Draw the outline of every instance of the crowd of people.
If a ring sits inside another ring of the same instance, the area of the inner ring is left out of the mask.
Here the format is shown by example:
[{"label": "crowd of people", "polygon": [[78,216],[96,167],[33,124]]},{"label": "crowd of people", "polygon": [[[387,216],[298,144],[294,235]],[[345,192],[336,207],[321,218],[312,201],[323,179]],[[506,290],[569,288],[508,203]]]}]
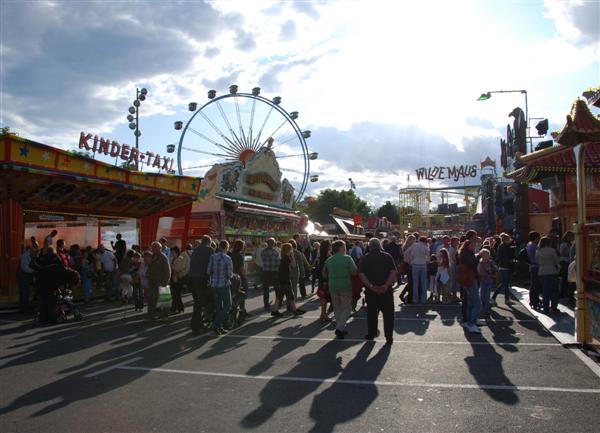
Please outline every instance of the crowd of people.
[{"label": "crowd of people", "polygon": [[[512,237],[505,233],[483,239],[472,229],[460,237],[441,236],[437,239],[413,233],[401,238],[399,234],[381,239],[368,234],[365,241],[349,242],[336,238],[310,243],[306,236],[296,235],[285,244],[271,238],[254,251],[255,287],[261,287],[264,309],[276,318],[281,317],[283,304],[289,313],[297,316],[306,313],[298,305],[298,301],[315,292],[320,300],[320,321],[329,322],[333,311],[336,338],[343,339],[347,333],[346,324],[361,298],[367,309],[367,339],[373,339],[380,333],[377,326],[379,311],[383,314],[386,342],[393,343],[394,289],[401,288],[399,296],[404,304],[462,303],[462,324],[468,332],[481,333],[478,320],[488,318],[498,295],[503,293],[506,304],[511,304],[511,278],[518,260],[528,262],[530,271],[530,306],[549,314],[556,314],[559,297],[573,300],[574,286],[567,278],[569,265],[574,259],[574,237],[572,232],[565,233],[561,240],[531,231],[527,246],[518,252]],[[185,311],[181,293],[189,289],[193,297],[192,331],[200,332],[209,327],[218,335],[226,333],[224,322],[232,307],[232,280],[237,281],[242,296],[238,306],[243,316],[248,316],[244,301],[249,289],[244,241],[237,239],[231,246],[227,240],[214,241],[207,235],[182,249],[169,245],[165,237],[155,242],[146,251],[133,244],[130,249],[119,233],[109,249],[101,244],[97,248],[69,246],[53,231],[44,239],[42,248],[33,236],[21,258],[18,274],[21,312],[29,312],[32,287],[39,302],[40,320],[52,321],[55,292],[81,283],[85,301],[89,302],[93,293],[104,293],[106,300],[132,304],[136,311],[142,311],[147,304],[147,322],[153,323],[165,310],[164,305],[157,311],[159,295],[168,286],[171,302],[167,313],[177,314]]]}]

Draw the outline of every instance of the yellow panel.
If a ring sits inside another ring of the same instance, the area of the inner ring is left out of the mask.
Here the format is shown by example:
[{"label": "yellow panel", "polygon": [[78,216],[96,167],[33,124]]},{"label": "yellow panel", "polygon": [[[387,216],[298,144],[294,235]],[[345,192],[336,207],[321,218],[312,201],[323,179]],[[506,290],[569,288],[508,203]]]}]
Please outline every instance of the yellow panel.
[{"label": "yellow panel", "polygon": [[16,163],[32,165],[53,169],[55,168],[56,150],[50,147],[44,146],[40,146],[34,143],[17,141],[12,141],[11,146],[11,160]]},{"label": "yellow panel", "polygon": [[5,154],[7,144],[5,139],[1,139],[3,140],[0,140],[0,161],[6,161]]},{"label": "yellow panel", "polygon": [[197,195],[200,189],[200,180],[198,179],[187,177],[181,177],[179,184],[179,192],[189,194]]},{"label": "yellow panel", "polygon": [[172,175],[157,175],[156,178],[156,186],[159,188],[174,192],[179,192],[179,179]]},{"label": "yellow panel", "polygon": [[81,158],[66,154],[60,154],[58,160],[57,169],[61,171],[84,175],[94,177],[94,169],[96,164],[93,160],[86,158]]},{"label": "yellow panel", "polygon": [[130,175],[130,183],[137,185],[149,187],[155,187],[155,176],[149,175],[151,174],[141,173],[133,173],[133,171]]},{"label": "yellow panel", "polygon": [[113,167],[101,165],[97,166],[97,176],[100,177],[115,181],[126,182],[127,178],[127,172],[119,169],[117,167]]}]

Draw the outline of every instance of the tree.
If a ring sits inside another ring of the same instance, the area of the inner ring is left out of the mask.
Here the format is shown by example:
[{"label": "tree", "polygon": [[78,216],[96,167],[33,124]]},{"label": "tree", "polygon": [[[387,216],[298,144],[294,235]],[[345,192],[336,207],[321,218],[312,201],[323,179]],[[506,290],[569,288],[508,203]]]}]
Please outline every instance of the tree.
[{"label": "tree", "polygon": [[371,211],[369,205],[358,197],[353,190],[340,190],[326,189],[321,191],[318,197],[306,208],[306,212],[312,220],[322,223],[327,223],[329,219],[329,215],[333,212],[333,208],[335,207],[357,214],[361,214],[366,219]]},{"label": "tree", "polygon": [[380,207],[377,211],[377,217],[385,217],[393,224],[399,224],[399,216],[397,207],[390,202],[391,201],[386,201],[386,203]]}]

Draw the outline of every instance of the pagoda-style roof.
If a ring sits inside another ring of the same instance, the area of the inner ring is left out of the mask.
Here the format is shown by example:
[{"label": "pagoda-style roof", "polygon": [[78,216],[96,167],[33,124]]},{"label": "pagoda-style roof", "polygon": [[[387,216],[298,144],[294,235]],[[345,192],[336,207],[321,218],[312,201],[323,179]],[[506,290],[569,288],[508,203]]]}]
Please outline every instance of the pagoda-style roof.
[{"label": "pagoda-style roof", "polygon": [[571,146],[586,142],[600,142],[600,119],[591,112],[586,102],[578,98],[574,103],[570,114],[568,115],[566,124],[561,131],[553,135],[555,141],[562,145]]},{"label": "pagoda-style roof", "polygon": [[[576,170],[576,163],[573,148],[569,146],[561,145],[557,145],[524,155],[517,155],[517,161],[523,165],[523,166],[511,172],[503,174],[504,176],[513,180],[524,183],[535,183],[544,178],[550,175],[560,173],[574,173]],[[587,144],[585,148],[585,157],[584,164],[586,173],[600,173],[600,142],[593,142]]]}]

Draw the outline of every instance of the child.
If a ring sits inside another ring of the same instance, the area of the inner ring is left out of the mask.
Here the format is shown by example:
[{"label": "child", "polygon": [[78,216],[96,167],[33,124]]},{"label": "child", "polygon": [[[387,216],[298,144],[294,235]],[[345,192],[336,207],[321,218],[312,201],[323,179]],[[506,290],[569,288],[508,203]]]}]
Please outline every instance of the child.
[{"label": "child", "polygon": [[[151,261],[152,257],[152,253],[149,251],[145,251],[143,254],[143,258],[140,264],[138,275],[140,283],[137,298],[140,303],[139,311],[143,311],[144,296],[146,296],[149,289],[149,283],[147,273],[148,267]],[[139,301],[141,297],[141,302]],[[138,310],[138,308],[135,309]]]},{"label": "child", "polygon": [[430,255],[430,260],[427,266],[427,273],[429,281],[429,285],[431,293],[429,299],[428,297],[428,302],[436,302],[440,300],[439,294],[437,290],[436,283],[436,278],[438,267],[437,258],[435,254]]},{"label": "child", "polygon": [[480,277],[480,289],[482,305],[482,311],[483,317],[488,318],[491,312],[490,297],[491,287],[495,285],[498,268],[495,262],[491,258],[490,250],[483,248],[479,254],[480,259],[478,265],[478,273]]},{"label": "child", "polygon": [[82,257],[81,264],[81,275],[82,283],[84,294],[85,303],[89,303],[91,298],[92,290],[92,275],[94,271],[94,266],[93,259],[91,256],[91,250],[85,250]]},{"label": "child", "polygon": [[450,262],[448,250],[442,248],[439,252],[440,259],[438,263],[436,276],[435,278],[437,285],[438,292],[440,299],[444,304],[448,304],[452,301],[452,297],[450,291],[451,278],[450,275]]}]

